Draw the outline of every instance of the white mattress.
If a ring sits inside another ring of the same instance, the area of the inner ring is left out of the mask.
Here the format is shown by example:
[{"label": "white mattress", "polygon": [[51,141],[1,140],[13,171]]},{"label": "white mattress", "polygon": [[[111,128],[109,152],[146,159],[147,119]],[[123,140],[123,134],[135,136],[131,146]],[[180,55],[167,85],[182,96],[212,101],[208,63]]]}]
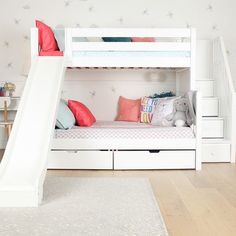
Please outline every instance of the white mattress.
[{"label": "white mattress", "polygon": [[55,130],[54,138],[59,139],[186,139],[195,138],[193,131],[190,127],[163,127],[155,126],[147,124],[130,122],[110,121],[97,121],[93,126],[89,127],[83,127],[75,126],[69,130],[61,130],[59,129]]}]

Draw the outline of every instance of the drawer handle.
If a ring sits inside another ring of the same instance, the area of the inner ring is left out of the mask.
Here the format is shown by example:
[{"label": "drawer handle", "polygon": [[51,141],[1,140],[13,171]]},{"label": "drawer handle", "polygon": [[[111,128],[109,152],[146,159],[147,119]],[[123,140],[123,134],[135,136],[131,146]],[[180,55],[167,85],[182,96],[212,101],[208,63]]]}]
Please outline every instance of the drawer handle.
[{"label": "drawer handle", "polygon": [[67,153],[78,153],[78,151],[76,150],[71,150],[67,151]]},{"label": "drawer handle", "polygon": [[149,150],[149,153],[159,153],[161,151],[159,150]]}]

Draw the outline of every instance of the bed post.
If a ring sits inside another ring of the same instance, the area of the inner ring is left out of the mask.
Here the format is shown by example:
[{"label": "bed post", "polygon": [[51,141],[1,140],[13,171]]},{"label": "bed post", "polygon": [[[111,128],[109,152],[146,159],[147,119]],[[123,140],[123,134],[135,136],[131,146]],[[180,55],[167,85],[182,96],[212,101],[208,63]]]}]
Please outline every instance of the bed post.
[{"label": "bed post", "polygon": [[39,54],[39,48],[38,33],[38,29],[36,28],[31,28],[31,63],[33,59],[33,58],[38,56]]},{"label": "bed post", "polygon": [[66,28],[65,31],[65,50],[64,54],[66,57],[66,61],[68,61],[72,63],[72,29],[70,28]]},{"label": "bed post", "polygon": [[195,79],[196,73],[196,68],[195,70],[196,66],[196,29],[192,28],[191,29],[191,56],[190,75],[190,90],[196,90],[196,82],[195,84],[196,77]]},{"label": "bed post", "polygon": [[202,141],[202,106],[202,102],[201,93],[197,91],[196,94],[196,128],[195,132],[196,136],[196,170],[201,170],[201,166],[202,164],[201,159],[202,149],[201,151]]}]

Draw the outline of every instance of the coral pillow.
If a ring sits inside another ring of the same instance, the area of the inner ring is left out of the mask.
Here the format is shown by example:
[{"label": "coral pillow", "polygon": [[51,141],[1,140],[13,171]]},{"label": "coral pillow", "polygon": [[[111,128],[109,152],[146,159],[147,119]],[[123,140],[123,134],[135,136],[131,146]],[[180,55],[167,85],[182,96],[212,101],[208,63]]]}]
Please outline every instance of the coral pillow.
[{"label": "coral pillow", "polygon": [[132,42],[155,42],[155,38],[151,37],[133,37],[131,38]]},{"label": "coral pillow", "polygon": [[39,56],[63,56],[64,53],[61,51],[51,51],[47,52],[41,51],[39,52]]},{"label": "coral pillow", "polygon": [[38,28],[39,32],[39,44],[41,51],[47,52],[52,51],[57,51],[59,50],[57,42],[54,36],[54,34],[51,28],[42,22],[37,20],[36,21],[36,27]]},{"label": "coral pillow", "polygon": [[87,126],[85,127],[91,126],[97,121],[89,109],[83,104],[77,101],[69,100],[68,101],[68,106],[74,115],[76,120],[77,125],[82,126]]},{"label": "coral pillow", "polygon": [[140,109],[141,101],[140,99],[134,100],[125,98],[121,96],[119,97],[118,108],[118,114],[116,120],[119,121],[127,121],[136,122],[140,121]]}]

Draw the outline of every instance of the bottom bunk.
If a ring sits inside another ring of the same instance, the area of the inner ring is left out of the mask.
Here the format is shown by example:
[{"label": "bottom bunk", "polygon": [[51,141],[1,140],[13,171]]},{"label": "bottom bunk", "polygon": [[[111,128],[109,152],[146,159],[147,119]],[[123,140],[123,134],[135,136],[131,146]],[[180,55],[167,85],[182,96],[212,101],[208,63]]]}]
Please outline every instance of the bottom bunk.
[{"label": "bottom bunk", "polygon": [[52,149],[49,156],[48,169],[113,169],[117,170],[126,169],[196,169],[196,139],[194,130],[190,127],[166,127],[154,126],[149,124],[125,122],[117,121],[111,122],[103,122],[99,121],[90,127],[80,127],[76,126],[69,130],[55,130]]}]

